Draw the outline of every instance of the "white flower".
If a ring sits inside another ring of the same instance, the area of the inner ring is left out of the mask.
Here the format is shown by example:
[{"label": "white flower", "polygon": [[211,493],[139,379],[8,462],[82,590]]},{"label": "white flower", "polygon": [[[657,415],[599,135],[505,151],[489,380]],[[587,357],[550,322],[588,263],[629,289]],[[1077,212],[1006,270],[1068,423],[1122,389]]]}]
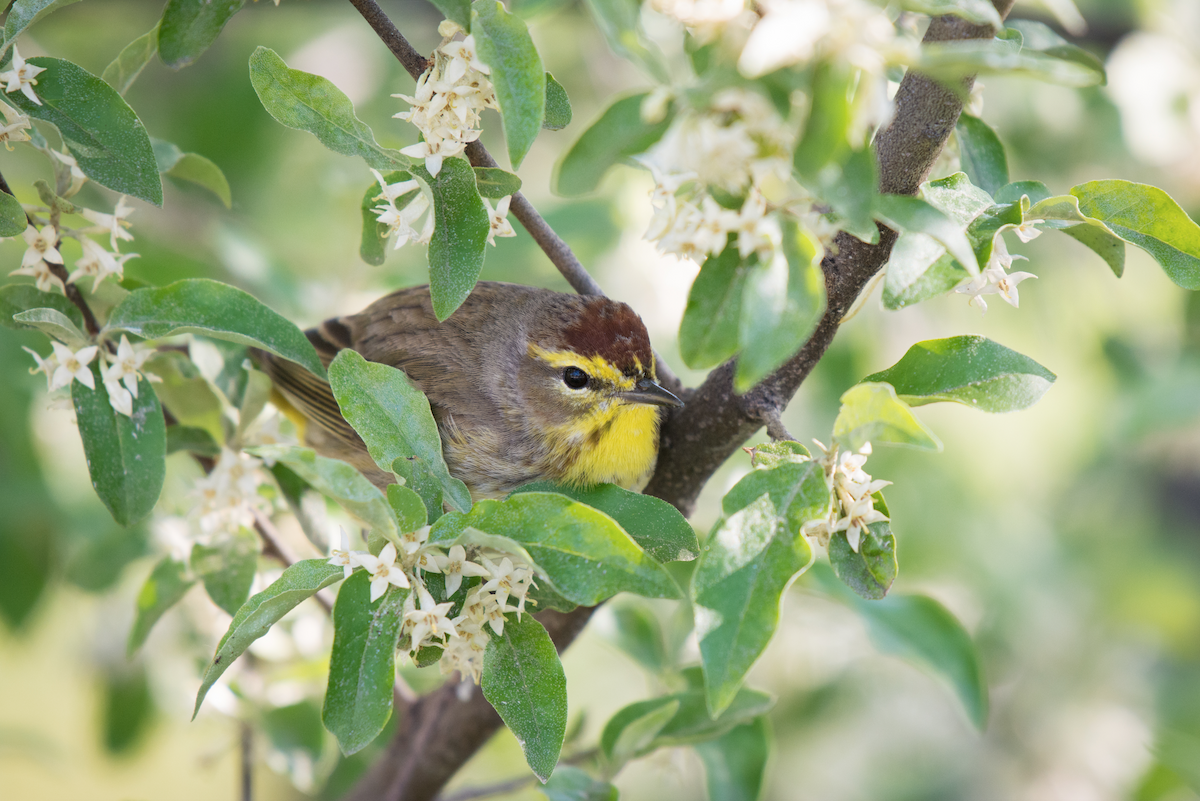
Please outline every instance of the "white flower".
[{"label": "white flower", "polygon": [[19,90],[32,102],[40,106],[42,102],[31,88],[38,83],[35,76],[46,70],[27,63],[20,55],[14,44],[13,51],[13,57],[10,70],[0,73],[0,81],[6,84],[5,90],[7,94]]},{"label": "white flower", "polygon": [[1043,232],[1035,226],[1046,221],[1037,219],[1023,221],[1020,225],[1015,227],[1013,231],[1016,235],[1023,243],[1027,243],[1039,236]]},{"label": "white flower", "polygon": [[466,560],[466,551],[460,544],[450,547],[448,554],[438,554],[433,557],[436,567],[430,569],[443,575],[445,579],[446,596],[450,596],[457,592],[465,576],[487,577],[491,574],[486,568]]},{"label": "white flower", "polygon": [[484,557],[481,560],[491,576],[490,580],[481,586],[480,591],[493,593],[499,606],[504,607],[515,585],[519,583],[521,577],[510,558],[505,556],[498,565]]},{"label": "white flower", "polygon": [[[142,377],[141,370],[144,363],[154,352],[151,348],[136,348],[129,343],[126,335],[122,335],[115,358],[110,365],[102,370],[102,377],[109,392],[110,400],[121,413],[131,416],[131,402],[127,404],[123,401],[120,408],[113,399],[114,393],[120,395],[121,381],[125,384],[125,389],[132,398],[138,398],[138,379]],[[149,380],[156,380],[157,376],[144,376]],[[130,411],[123,411],[126,407]]]},{"label": "white flower", "polygon": [[21,268],[26,268],[34,265],[41,261],[58,264],[64,264],[63,258],[57,247],[58,233],[54,226],[48,224],[39,230],[32,225],[28,225],[22,236],[28,246],[22,258]]},{"label": "white flower", "polygon": [[4,143],[7,150],[12,151],[11,143],[30,141],[30,136],[27,132],[32,126],[30,118],[5,103],[0,103],[0,111],[6,120],[6,124],[0,127],[0,142]]},{"label": "white flower", "polygon": [[443,675],[448,674],[457,670],[464,678],[469,676],[477,685],[480,681],[483,664],[483,657],[490,638],[479,622],[461,616],[453,620],[458,634],[448,638],[445,650],[439,662],[439,668]]},{"label": "white flower", "polygon": [[400,210],[390,200],[387,204],[374,207],[378,222],[389,227],[388,236],[396,238],[393,246],[397,249],[410,241],[421,243],[428,243],[432,237],[435,221],[433,213],[428,214],[420,231],[416,230],[415,225],[418,219],[430,209],[429,199],[423,194],[419,194]]},{"label": "white flower", "polygon": [[[209,475],[197,480],[195,492],[199,501],[194,511],[198,518],[201,531],[207,535],[254,525],[254,511],[269,508],[268,501],[257,492],[262,481],[261,468],[262,462],[245,454],[223,449],[218,461]],[[120,392],[128,392],[117,383]]]},{"label": "white flower", "polygon": [[862,531],[872,523],[889,520],[887,516],[874,509],[872,496],[866,495],[856,502],[845,512],[845,516],[839,519],[835,525],[834,530],[845,530],[849,544],[854,552],[858,552]]},{"label": "white flower", "polygon": [[343,567],[344,571],[344,578],[349,578],[353,572],[355,567],[355,563],[350,553],[348,535],[343,527],[341,530],[341,549],[332,549],[331,556],[327,563],[331,565],[339,565]]},{"label": "white flower", "polygon": [[439,48],[441,52],[450,57],[449,61],[443,73],[443,79],[450,83],[455,83],[465,76],[469,70],[473,69],[481,73],[490,74],[490,67],[480,60],[477,52],[473,35],[468,35],[463,40],[446,44]]},{"label": "white flower", "polygon": [[69,172],[71,179],[71,185],[66,191],[64,197],[70,197],[77,193],[87,179],[86,175],[80,168],[75,158],[68,153],[64,147],[63,152],[51,150],[51,156],[69,168]]},{"label": "white flower", "polygon": [[738,17],[745,9],[745,0],[652,0],[651,5],[660,12],[677,20],[688,27],[701,43],[706,43],[716,36],[724,25]]},{"label": "white flower", "polygon": [[406,532],[401,535],[401,544],[402,550],[405,555],[414,555],[424,546],[428,539],[432,527],[428,525],[414,531]]},{"label": "white flower", "polygon": [[75,264],[76,269],[70,274],[67,283],[74,283],[82,278],[89,277],[94,278],[92,292],[109,276],[115,276],[118,282],[124,279],[123,271],[125,262],[139,255],[135,253],[123,254],[105,251],[101,245],[87,237],[81,237],[80,242],[83,254]]},{"label": "white flower", "polygon": [[29,371],[32,376],[43,372],[46,376],[49,390],[53,390],[53,375],[60,365],[54,351],[44,359],[37,353],[31,349],[23,346],[24,349],[35,359],[37,366]]},{"label": "white flower", "polygon": [[55,285],[61,290],[66,291],[60,278],[53,273],[48,263],[44,261],[38,261],[32,266],[20,268],[9,273],[10,276],[21,275],[33,277],[38,290],[44,292],[50,292]]},{"label": "white flower", "polygon": [[95,358],[98,352],[98,346],[88,346],[75,351],[59,342],[52,342],[54,356],[58,363],[50,383],[51,390],[69,386],[75,380],[91,389],[95,389],[94,375],[88,366]]},{"label": "white flower", "polygon": [[447,635],[457,635],[456,624],[446,616],[454,604],[450,602],[437,603],[423,585],[418,584],[416,588],[421,608],[404,613],[405,622],[412,626],[411,633],[411,650],[415,653],[424,643],[427,638],[438,638]]},{"label": "white flower", "polygon": [[117,206],[112,214],[107,214],[90,209],[83,209],[81,213],[87,219],[96,225],[83,230],[87,233],[109,233],[111,250],[115,251],[119,250],[118,240],[132,241],[134,237],[126,230],[131,224],[125,219],[134,209],[127,204],[127,197],[123,195],[119,198]]},{"label": "white flower", "polygon": [[495,246],[495,237],[515,237],[516,233],[507,218],[508,210],[512,195],[508,195],[501,199],[494,209],[488,200],[483,199],[488,212],[490,228],[487,238],[487,243]]},{"label": "white flower", "polygon": [[371,577],[370,588],[370,602],[374,602],[386,592],[389,584],[401,588],[406,588],[410,587],[409,581],[400,566],[395,563],[397,552],[394,544],[389,542],[383,548],[377,557],[365,552],[353,552],[352,557],[355,563],[365,568]]},{"label": "white flower", "polygon": [[738,215],[737,225],[734,230],[738,233],[738,250],[743,259],[755,252],[769,254],[782,244],[782,233],[778,219],[774,216],[767,216],[767,204],[765,198],[757,187],[752,187],[749,194]]},{"label": "white flower", "polygon": [[419,182],[414,179],[412,180],[402,181],[392,184],[387,184],[383,175],[378,171],[371,167],[370,171],[380,185],[382,191],[375,199],[380,199],[384,200],[389,204],[393,204],[396,199],[414,190],[418,190],[420,186]]}]

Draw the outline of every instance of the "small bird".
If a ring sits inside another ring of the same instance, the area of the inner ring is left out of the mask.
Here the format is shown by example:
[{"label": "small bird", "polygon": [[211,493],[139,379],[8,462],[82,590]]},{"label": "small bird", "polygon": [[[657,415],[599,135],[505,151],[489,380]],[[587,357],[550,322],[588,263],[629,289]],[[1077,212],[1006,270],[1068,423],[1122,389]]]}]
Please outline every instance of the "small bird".
[{"label": "small bird", "polygon": [[[368,360],[400,368],[429,399],[450,473],[467,485],[474,499],[502,497],[520,485],[543,480],[582,487],[606,482],[637,489],[648,481],[657,460],[659,425],[665,408],[683,403],[656,381],[655,358],[644,323],[628,305],[600,296],[578,296],[509,283],[479,282],[460,308],[442,323],[433,314],[428,285],[405,289],[383,297],[358,314],[329,320],[305,333],[327,366],[341,349],[352,348]],[[255,349],[253,357],[273,381],[285,412],[300,426],[302,439],[319,453],[349,462],[380,487],[395,480],[373,462],[360,438],[341,415],[329,384],[292,362]]]}]

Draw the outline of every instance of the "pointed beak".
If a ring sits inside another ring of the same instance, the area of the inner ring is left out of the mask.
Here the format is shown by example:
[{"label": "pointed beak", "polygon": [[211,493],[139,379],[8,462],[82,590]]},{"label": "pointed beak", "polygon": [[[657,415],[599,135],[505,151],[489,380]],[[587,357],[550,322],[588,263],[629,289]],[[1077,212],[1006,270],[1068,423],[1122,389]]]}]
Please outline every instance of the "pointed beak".
[{"label": "pointed beak", "polygon": [[633,390],[621,393],[619,397],[628,402],[671,407],[683,407],[683,403],[680,399],[657,383],[649,378],[643,378],[637,382]]}]

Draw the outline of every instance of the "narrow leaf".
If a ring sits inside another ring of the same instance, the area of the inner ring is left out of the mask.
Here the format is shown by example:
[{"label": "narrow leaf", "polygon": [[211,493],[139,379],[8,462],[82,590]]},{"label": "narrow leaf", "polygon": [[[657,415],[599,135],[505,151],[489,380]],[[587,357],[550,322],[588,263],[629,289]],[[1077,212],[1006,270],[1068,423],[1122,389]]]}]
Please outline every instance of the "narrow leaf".
[{"label": "narrow leaf", "polygon": [[545,115],[542,126],[545,130],[560,130],[569,125],[573,117],[573,112],[566,91],[562,86],[548,71],[545,75],[546,96],[545,103]]},{"label": "narrow leaf", "polygon": [[196,333],[240,344],[258,347],[297,363],[324,379],[325,371],[310,342],[296,325],[272,310],[247,293],[230,285],[207,279],[185,279],[160,288],[145,288],[132,291],[113,311],[105,327],[106,332],[126,331],[147,339],[156,339],[182,333]]},{"label": "narrow leaf", "polygon": [[428,248],[431,298],[434,312],[439,321],[444,321],[458,308],[474,288],[484,261],[487,236],[490,230],[488,213],[476,186],[474,172],[465,159],[456,157],[445,160],[436,178],[430,175],[422,165],[412,168],[411,173],[426,185],[432,195],[435,229]]},{"label": "narrow leaf", "polygon": [[172,425],[167,428],[167,455],[180,451],[185,451],[210,458],[214,458],[220,455],[221,448],[216,439],[206,429],[179,425]]},{"label": "narrow leaf", "polygon": [[347,756],[356,753],[376,739],[392,714],[395,677],[395,655],[403,621],[402,607],[410,591],[389,585],[388,591],[373,604],[370,600],[371,576],[365,571],[356,571],[340,588],[333,614],[335,634],[330,658],[328,684],[322,715],[325,727],[336,736],[342,751]]},{"label": "narrow leaf", "polygon": [[26,114],[54,125],[82,171],[92,180],[114,191],[139,198],[157,206],[162,206],[162,187],[150,141],[142,122],[119,94],[105,82],[75,64],[65,60],[36,56],[27,62],[46,70],[38,75],[36,92],[43,104],[35,104],[19,92],[6,94],[6,100]]},{"label": "narrow leaf", "polygon": [[82,328],[84,324],[81,312],[71,301],[61,294],[40,291],[32,284],[11,284],[0,287],[0,323],[6,327],[18,330],[37,330],[34,326],[15,321],[14,316],[25,311],[42,308],[52,308],[63,314],[78,328]]},{"label": "narrow leaf", "polygon": [[213,659],[205,670],[195,704],[194,717],[208,691],[235,659],[239,656],[256,640],[265,634],[271,626],[297,605],[321,589],[343,579],[342,566],[328,564],[325,559],[311,559],[298,562],[288,567],[278,579],[264,590],[250,598],[238,611],[218,645]]},{"label": "narrow leaf", "polygon": [[988,412],[1007,412],[1027,408],[1037,402],[1055,380],[1055,375],[1030,358],[981,336],[967,335],[920,342],[910,348],[901,360],[888,369],[865,378],[863,382],[884,382],[892,385],[900,398],[910,405],[916,406],[941,401],[952,401]]},{"label": "narrow leaf", "polygon": [[[1097,56],[1065,39],[1044,23],[1032,20],[1014,19],[1006,22],[1007,28],[1020,32],[1022,40],[1022,51],[1026,53],[1038,53],[1075,64],[1099,76],[1098,83],[1103,86],[1106,82],[1104,63]],[[1076,8],[1074,12],[1080,23],[1084,22]],[[1073,0],[1065,0],[1068,4]],[[1046,7],[1052,7],[1050,2]]]},{"label": "narrow leaf", "polygon": [[533,772],[545,783],[556,766],[565,737],[567,718],[566,679],[555,647],[542,625],[528,614],[518,620],[509,617],[504,626],[503,636],[491,638],[485,652],[481,686],[484,695],[516,737]]},{"label": "narrow leaf", "polygon": [[414,531],[426,525],[428,521],[428,513],[420,495],[408,487],[397,484],[389,484],[386,493],[388,502],[396,516],[399,531],[404,532]]},{"label": "narrow leaf", "polygon": [[1073,195],[1051,197],[1047,195],[1034,203],[1025,214],[1025,218],[1032,220],[1041,220],[1051,224],[1066,224],[1060,230],[1096,252],[1110,267],[1118,278],[1123,274],[1125,261],[1125,240],[1116,234],[1106,223],[1087,215],[1081,210],[1079,198]]},{"label": "narrow leaf", "polygon": [[659,83],[670,83],[663,55],[644,35],[639,22],[640,4],[634,0],[586,0],[586,4],[613,52],[637,64]]},{"label": "narrow leaf", "polygon": [[244,4],[244,0],[168,0],[159,24],[159,42],[158,46],[160,57],[167,66],[178,69],[188,65],[201,55],[216,39],[227,22]]},{"label": "narrow leaf", "polygon": [[1015,47],[1010,43],[999,39],[939,42],[922,46],[919,62],[912,67],[941,82],[951,91],[961,91],[961,79],[970,75],[1001,75],[1027,78],[1074,87],[1084,87],[1105,83],[1104,69],[1097,67],[1097,62],[1071,58],[1059,58],[1059,54]]},{"label": "narrow leaf", "polygon": [[100,78],[114,88],[119,94],[124,95],[150,61],[158,51],[158,38],[159,26],[156,22],[156,26],[146,33],[138,37],[125,47],[105,69]]},{"label": "narrow leaf", "polygon": [[476,0],[472,4],[472,31],[480,59],[488,65],[502,119],[510,162],[514,169],[519,167],[542,126],[546,99],[546,81],[541,59],[523,20],[515,14],[510,14],[498,0]]},{"label": "narrow leaf", "polygon": [[732,729],[718,739],[694,746],[705,767],[706,780],[709,801],[753,801],[761,796],[771,745],[771,731],[768,719],[762,716]]},{"label": "narrow leaf", "polygon": [[[1008,168],[1005,150],[995,131],[979,118],[964,113],[960,116],[956,129],[963,169],[970,178],[973,183],[992,195],[1008,183]],[[994,11],[990,3],[984,4]]]},{"label": "narrow leaf", "polygon": [[247,449],[255,455],[283,463],[316,490],[338,502],[347,512],[388,540],[395,540],[398,536],[395,517],[382,492],[352,466],[342,461],[320,456],[308,448],[278,445],[268,445]]},{"label": "narrow leaf", "polygon": [[228,210],[233,206],[230,187],[224,173],[215,163],[201,155],[193,153],[184,153],[165,174],[175,179],[189,182],[208,190],[214,194]]},{"label": "narrow leaf", "polygon": [[585,488],[557,485],[550,482],[536,482],[517,489],[514,494],[524,492],[555,492],[598,510],[609,516],[647,553],[659,562],[686,561],[693,560],[700,551],[694,530],[683,515],[672,505],[658,498],[631,491],[612,484],[601,484]]},{"label": "narrow leaf", "polygon": [[812,563],[812,550],[798,529],[789,530],[767,494],[719,523],[705,544],[692,579],[691,594],[704,675],[708,711],[719,716],[732,703],[747,673],[769,643],[778,624],[782,594],[793,579]]},{"label": "narrow leaf", "polygon": [[464,483],[451,476],[442,455],[440,437],[427,398],[412,384],[402,370],[386,365],[367,361],[355,351],[347,349],[340,352],[329,367],[330,384],[343,416],[364,440],[370,454],[382,470],[390,471],[395,460],[415,456],[433,470],[452,504],[465,513],[471,508],[470,494]]},{"label": "narrow leaf", "polygon": [[1148,252],[1162,267],[1172,281],[1183,288],[1193,290],[1200,289],[1200,228],[1166,192],[1156,187],[1122,180],[1105,180],[1085,183],[1072,188],[1071,194],[1079,198],[1079,208],[1085,214],[1106,224],[1116,235]]},{"label": "narrow leaf", "polygon": [[645,122],[641,115],[641,106],[649,93],[641,93],[619,99],[606,109],[598,120],[592,123],[556,164],[552,181],[553,191],[558,195],[571,197],[586,194],[595,190],[610,167],[647,150],[661,139],[672,121],[675,110],[674,104],[670,105],[662,119],[652,123]]},{"label": "narrow leaf", "polygon": [[554,774],[539,791],[545,795],[548,801],[618,801],[618,789],[611,784],[594,778],[579,768],[569,765],[562,765],[557,768]]},{"label": "narrow leaf", "polygon": [[742,302],[748,270],[747,264],[741,259],[736,244],[730,244],[719,254],[710,255],[705,261],[691,288],[680,327],[679,340],[681,355],[685,363],[693,369],[703,369],[715,366],[732,357],[737,351]]},{"label": "narrow leaf", "polygon": [[19,200],[7,193],[0,193],[0,237],[12,237],[19,236],[29,224],[26,214]]},{"label": "narrow leaf", "polygon": [[38,308],[15,314],[12,319],[23,326],[37,329],[75,349],[83,347],[89,343],[89,339],[74,322],[71,318],[62,312],[52,308]]},{"label": "narrow leaf", "polygon": [[[662,672],[668,665],[665,635],[658,618],[648,609],[643,606],[622,603],[605,605],[606,615],[597,619],[597,629],[602,637],[625,652],[643,668],[654,673]],[[610,621],[611,625],[602,625]]]},{"label": "narrow leaf", "polygon": [[90,389],[76,380],[71,386],[72,400],[93,486],[101,500],[119,524],[129,526],[148,516],[157,501],[165,479],[166,432],[162,409],[150,384],[144,379],[138,381],[138,397],[133,400],[132,417],[120,414],[112,407],[97,365],[92,364],[95,389]]},{"label": "narrow leaf", "polygon": [[215,604],[232,616],[247,600],[255,576],[260,548],[258,537],[245,527],[240,529],[212,545],[198,543],[193,546],[190,557],[190,563],[193,573],[201,579],[209,596]]},{"label": "narrow leaf", "polygon": [[[697,688],[630,704],[615,713],[606,724],[600,739],[601,751],[606,754],[612,753],[625,728],[636,721],[645,719],[648,714],[667,705],[675,705],[675,712],[639,750],[635,755],[642,756],[660,747],[674,747],[711,741],[738,726],[761,716],[770,710],[774,704],[774,697],[764,692],[747,689],[738,690],[734,698],[724,711],[715,717],[710,715],[703,690]],[[696,669],[684,670],[685,676]]]},{"label": "narrow leaf", "polygon": [[897,398],[896,392],[889,383],[859,383],[841,396],[841,408],[834,424],[834,437],[850,450],[859,450],[865,443],[902,445],[925,450],[940,451],[943,446],[934,434],[916,418],[907,404]]},{"label": "narrow leaf", "polygon": [[323,77],[288,68],[285,62],[273,50],[259,46],[250,57],[250,80],[265,109],[279,122],[288,127],[313,133],[329,150],[345,155],[362,157],[370,166],[382,171],[407,167],[410,160],[399,152],[381,147],[375,140],[371,129],[356,117],[351,101],[333,84]]},{"label": "narrow leaf", "polygon": [[474,167],[477,189],[481,197],[492,199],[499,199],[515,193],[521,189],[522,183],[520,178],[514,174],[498,168]]},{"label": "narrow leaf", "polygon": [[146,640],[152,628],[159,618],[182,598],[194,583],[193,579],[188,578],[186,564],[165,556],[155,567],[140,590],[136,600],[136,617],[127,642],[127,656],[131,656],[139,650]]}]

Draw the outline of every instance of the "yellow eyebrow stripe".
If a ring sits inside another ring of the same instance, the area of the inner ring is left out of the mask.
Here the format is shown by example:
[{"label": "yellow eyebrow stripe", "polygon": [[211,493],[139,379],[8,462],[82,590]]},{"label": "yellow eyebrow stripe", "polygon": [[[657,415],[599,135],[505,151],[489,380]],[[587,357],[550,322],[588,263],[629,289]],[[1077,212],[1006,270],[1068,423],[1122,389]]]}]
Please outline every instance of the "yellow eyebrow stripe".
[{"label": "yellow eyebrow stripe", "polygon": [[611,383],[624,390],[633,388],[637,378],[625,375],[609,362],[598,355],[586,356],[566,350],[547,350],[531,343],[528,348],[530,354],[540,359],[556,369],[562,369],[574,366],[584,370],[590,375],[603,381]]}]

